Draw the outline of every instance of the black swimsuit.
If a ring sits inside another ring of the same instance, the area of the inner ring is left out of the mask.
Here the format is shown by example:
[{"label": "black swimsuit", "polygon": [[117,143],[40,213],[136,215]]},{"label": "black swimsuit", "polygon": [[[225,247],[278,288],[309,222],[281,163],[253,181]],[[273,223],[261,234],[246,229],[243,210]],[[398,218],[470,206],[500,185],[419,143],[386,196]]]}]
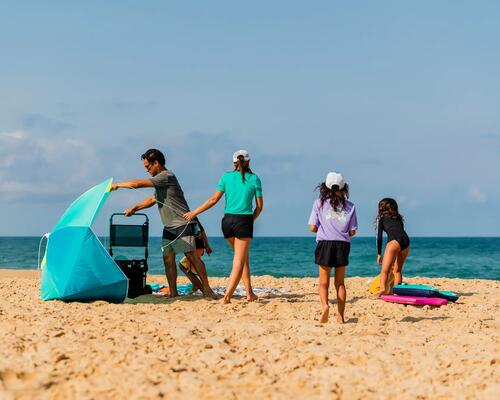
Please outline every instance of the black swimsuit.
[{"label": "black swimsuit", "polygon": [[388,217],[386,216],[379,219],[378,223],[377,246],[378,255],[382,255],[382,235],[384,230],[386,232],[388,237],[387,242],[389,242],[392,240],[396,240],[399,244],[402,251],[409,247],[410,243],[410,239],[405,231],[403,226],[403,222],[394,218]]}]

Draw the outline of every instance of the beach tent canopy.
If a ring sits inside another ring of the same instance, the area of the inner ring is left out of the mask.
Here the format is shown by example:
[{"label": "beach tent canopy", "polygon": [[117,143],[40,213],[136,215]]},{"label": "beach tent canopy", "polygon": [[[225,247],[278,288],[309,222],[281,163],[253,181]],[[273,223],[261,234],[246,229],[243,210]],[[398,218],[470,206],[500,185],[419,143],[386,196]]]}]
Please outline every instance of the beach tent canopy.
[{"label": "beach tent canopy", "polygon": [[45,253],[41,268],[42,272],[40,292],[42,300],[86,301],[101,300],[112,302],[123,302],[126,297],[128,288],[128,279],[108,253],[91,228],[96,216],[109,195],[112,178],[87,191],[71,204],[59,220],[49,236]]}]

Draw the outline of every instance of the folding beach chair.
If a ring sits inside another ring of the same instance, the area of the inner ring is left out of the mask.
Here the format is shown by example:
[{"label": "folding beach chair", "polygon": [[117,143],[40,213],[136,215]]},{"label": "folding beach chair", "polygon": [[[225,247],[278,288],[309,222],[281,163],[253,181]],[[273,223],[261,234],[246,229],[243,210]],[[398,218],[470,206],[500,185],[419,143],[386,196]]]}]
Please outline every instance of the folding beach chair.
[{"label": "folding beach chair", "polygon": [[127,247],[144,248],[144,258],[132,259],[122,256],[117,256],[113,259],[129,280],[128,297],[133,298],[143,294],[148,294],[152,293],[151,287],[146,284],[146,279],[148,268],[147,260],[148,256],[149,220],[146,214],[139,213],[134,215],[144,219],[143,224],[114,224],[115,217],[125,217],[124,213],[113,213],[110,218],[110,235],[109,253],[113,258],[113,247]]}]

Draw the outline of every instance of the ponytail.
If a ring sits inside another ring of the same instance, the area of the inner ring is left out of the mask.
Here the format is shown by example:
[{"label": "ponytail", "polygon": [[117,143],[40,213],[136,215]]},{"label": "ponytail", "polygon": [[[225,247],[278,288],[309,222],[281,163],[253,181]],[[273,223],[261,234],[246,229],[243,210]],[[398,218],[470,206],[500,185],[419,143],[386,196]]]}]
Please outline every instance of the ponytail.
[{"label": "ponytail", "polygon": [[333,185],[331,189],[328,188],[324,182],[320,183],[316,189],[319,189],[320,195],[321,207],[328,199],[330,204],[334,210],[340,210],[344,208],[345,202],[349,197],[349,189],[347,184],[340,190],[338,185]]},{"label": "ponytail", "polygon": [[249,161],[244,159],[244,156],[240,155],[237,158],[237,162],[234,162],[235,171],[239,170],[241,174],[242,180],[244,183],[245,181],[245,173],[249,173],[252,174],[252,171],[249,166]]}]

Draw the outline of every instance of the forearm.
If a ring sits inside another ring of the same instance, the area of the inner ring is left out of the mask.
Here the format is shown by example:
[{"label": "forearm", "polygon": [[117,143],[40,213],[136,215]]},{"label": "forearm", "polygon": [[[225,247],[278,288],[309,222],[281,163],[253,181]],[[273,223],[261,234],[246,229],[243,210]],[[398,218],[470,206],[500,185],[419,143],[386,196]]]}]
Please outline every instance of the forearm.
[{"label": "forearm", "polygon": [[218,201],[211,198],[204,203],[192,212],[194,216],[196,216],[213,207],[217,202]]},{"label": "forearm", "polygon": [[139,180],[129,180],[131,181],[126,181],[115,184],[116,187],[119,188],[133,188],[131,189],[139,188],[138,181]]},{"label": "forearm", "polygon": [[205,232],[206,231],[201,231],[201,233],[202,239],[204,243],[206,248],[210,247],[208,240],[208,238]]},{"label": "forearm", "polygon": [[255,198],[256,202],[256,207],[253,213],[253,221],[254,221],[258,218],[261,213],[263,209],[264,204],[263,203],[263,198],[261,197],[257,197]]},{"label": "forearm", "polygon": [[377,253],[378,255],[382,255],[382,236],[378,236],[377,239]]},{"label": "forearm", "polygon": [[380,221],[378,222],[377,231],[377,254],[380,255],[382,254],[382,235],[383,231],[382,226]]},{"label": "forearm", "polygon": [[149,208],[156,204],[156,200],[154,197],[150,197],[138,203],[130,209],[134,212],[147,208]]},{"label": "forearm", "polygon": [[259,207],[257,206],[254,211],[253,214],[253,221],[254,221],[258,218],[262,211],[262,207]]},{"label": "forearm", "polygon": [[120,188],[124,188],[135,189],[145,187],[152,187],[153,185],[152,181],[149,179],[136,179],[132,180],[121,182],[114,184],[112,190],[116,190]]},{"label": "forearm", "polygon": [[206,201],[199,207],[193,211],[188,212],[183,215],[183,217],[187,220],[193,220],[198,215],[212,207],[217,203],[223,194],[223,192],[219,190],[217,190],[212,197],[211,197]]}]

